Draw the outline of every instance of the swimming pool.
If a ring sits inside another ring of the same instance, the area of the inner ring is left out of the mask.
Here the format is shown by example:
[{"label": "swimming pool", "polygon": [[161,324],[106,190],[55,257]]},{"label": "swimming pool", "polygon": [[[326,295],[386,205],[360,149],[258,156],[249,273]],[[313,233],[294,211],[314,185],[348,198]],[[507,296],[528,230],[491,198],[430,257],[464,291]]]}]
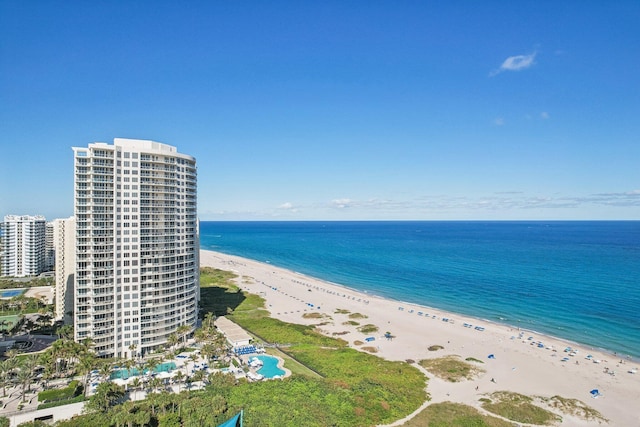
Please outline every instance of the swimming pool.
[{"label": "swimming pool", "polygon": [[258,355],[260,356],[255,356],[263,362],[263,366],[256,372],[261,375],[262,375],[266,378],[273,378],[277,376],[285,376],[285,371],[277,367],[278,363],[278,359],[276,357],[263,355]]},{"label": "swimming pool", "polygon": [[[141,372],[137,368],[133,368],[129,370],[125,369],[120,369],[113,372],[110,376],[110,380],[117,379],[126,379],[130,377],[135,376],[141,375]],[[173,362],[165,362],[158,365],[152,370],[157,373],[164,372],[170,372],[176,368],[176,364]],[[147,374],[148,370],[142,370],[142,374]]]},{"label": "swimming pool", "polygon": [[12,298],[21,295],[24,291],[25,293],[25,289],[9,289],[7,290],[1,290],[0,293],[0,298]]}]

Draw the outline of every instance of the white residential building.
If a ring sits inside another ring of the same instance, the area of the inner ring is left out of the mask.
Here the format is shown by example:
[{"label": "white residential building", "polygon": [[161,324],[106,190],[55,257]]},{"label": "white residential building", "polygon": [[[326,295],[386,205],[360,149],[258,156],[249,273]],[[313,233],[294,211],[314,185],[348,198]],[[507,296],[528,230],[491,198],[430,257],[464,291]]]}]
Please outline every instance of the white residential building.
[{"label": "white residential building", "polygon": [[53,222],[47,222],[45,230],[45,264],[44,271],[49,272],[54,270],[55,264],[55,256],[54,233],[54,226]]},{"label": "white residential building", "polygon": [[75,271],[75,221],[74,216],[66,219],[57,219],[52,222],[53,228],[53,237],[55,252],[55,320],[63,320],[65,324],[73,324],[73,295]]},{"label": "white residential building", "polygon": [[37,275],[44,271],[45,263],[45,233],[46,221],[44,216],[12,215],[6,215],[2,224],[2,250],[3,254],[0,269],[1,275],[18,277],[33,276]]},{"label": "white residential building", "polygon": [[131,357],[152,351],[166,343],[170,335],[184,324],[193,330],[196,325],[199,295],[199,250],[196,185],[197,181],[196,162],[194,157],[176,152],[176,147],[147,140],[115,139],[113,144],[92,143],[87,147],[74,147],[75,188],[74,209],[76,224],[76,259],[74,297],[74,321],[75,339],[79,341],[91,336],[97,354],[109,357]]}]

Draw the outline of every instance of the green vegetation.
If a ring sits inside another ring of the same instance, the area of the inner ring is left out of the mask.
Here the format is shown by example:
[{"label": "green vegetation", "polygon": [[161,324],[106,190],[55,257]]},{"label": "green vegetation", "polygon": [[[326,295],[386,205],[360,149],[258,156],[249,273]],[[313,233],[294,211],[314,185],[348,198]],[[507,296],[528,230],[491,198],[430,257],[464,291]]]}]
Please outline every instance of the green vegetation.
[{"label": "green vegetation", "polygon": [[232,272],[227,271],[213,268],[209,267],[205,267],[200,269],[200,287],[210,287],[215,286],[225,288],[237,288],[233,281],[238,275]]},{"label": "green vegetation", "polygon": [[428,347],[428,351],[436,351],[444,349],[444,347],[440,345],[432,345]]},{"label": "green vegetation", "polygon": [[43,409],[60,406],[81,402],[85,400],[85,395],[81,394],[75,397],[63,400],[56,401],[52,401],[47,403],[39,404],[37,408],[39,411],[39,409]]},{"label": "green vegetation", "polygon": [[597,421],[601,423],[605,423],[609,421],[602,416],[600,412],[590,407],[580,400],[569,398],[565,398],[556,395],[548,399],[542,398],[541,399],[550,406],[566,414],[578,417],[590,421]]},{"label": "green vegetation", "polygon": [[464,360],[471,362],[480,363],[484,363],[483,361],[472,357],[468,357]]},{"label": "green vegetation", "polygon": [[351,320],[341,323],[344,325],[349,326],[359,326],[360,324],[361,323]]},{"label": "green vegetation", "polygon": [[48,307],[43,301],[37,298],[30,297],[26,297],[22,294],[9,299],[0,299],[0,316],[25,314],[26,313],[36,313]]},{"label": "green vegetation", "polygon": [[336,309],[335,313],[338,314],[349,314],[350,312],[349,310],[343,309]]},{"label": "green vegetation", "polygon": [[462,380],[468,380],[473,378],[483,371],[479,368],[463,361],[457,356],[452,355],[440,358],[422,360],[418,363],[424,368],[434,375],[451,382],[458,382]]},{"label": "green vegetation", "polygon": [[79,395],[82,391],[82,386],[79,381],[75,380],[71,381],[67,387],[60,389],[54,389],[42,391],[38,393],[38,401],[41,402],[46,403],[50,402],[70,399]]},{"label": "green vegetation", "polygon": [[488,411],[514,421],[524,423],[539,425],[550,425],[560,421],[562,418],[553,413],[531,403],[533,399],[527,396],[512,392],[504,391],[498,391],[490,395],[491,402],[483,402],[481,407]]},{"label": "green vegetation", "polygon": [[369,317],[360,313],[352,313],[347,316],[351,319],[365,319]]},{"label": "green vegetation", "polygon": [[304,313],[302,316],[303,318],[308,319],[321,319],[326,317],[324,314],[316,312],[312,312],[314,313]]},{"label": "green vegetation", "polygon": [[372,324],[367,324],[357,328],[358,331],[365,334],[373,333],[378,331],[379,329],[378,327]]},{"label": "green vegetation", "polygon": [[243,302],[245,297],[233,280],[239,277],[234,273],[208,267],[201,269],[200,279],[201,293],[201,297],[200,306],[203,312],[211,312],[218,316],[223,316],[232,311]]},{"label": "green vegetation", "polygon": [[[292,375],[281,380],[251,383],[223,374],[209,375],[209,385],[202,391],[185,390],[178,394],[164,392],[148,394],[146,400],[119,404],[122,390],[116,386],[100,385],[96,394],[87,405],[91,413],[58,423],[58,427],[143,425],[162,426],[216,426],[243,409],[245,425],[296,425],[312,427],[322,427],[330,425],[351,426],[370,426],[389,423],[406,416],[419,407],[428,397],[425,391],[425,377],[417,368],[406,363],[386,361],[370,354],[350,348],[345,340],[324,336],[318,332],[316,327],[286,323],[269,317],[263,300],[255,295],[243,294],[231,281],[236,277],[211,270],[202,274],[205,279],[201,292],[204,312],[224,314],[258,339],[268,343],[281,343],[277,349],[268,348],[268,352],[284,358],[286,368],[292,370]],[[207,325],[214,315],[206,315],[203,324]],[[223,302],[215,301],[222,296]]]},{"label": "green vegetation", "polygon": [[267,350],[267,354],[279,357],[279,358],[283,359],[285,367],[294,375],[302,375],[310,377],[321,378],[321,376],[282,351],[275,349],[271,348]]},{"label": "green vegetation", "polygon": [[15,328],[19,324],[22,319],[22,316],[15,314],[17,315],[12,315],[0,316],[0,331],[9,332]]},{"label": "green vegetation", "polygon": [[410,420],[403,424],[403,427],[422,427],[426,426],[433,427],[512,427],[514,424],[492,416],[483,415],[476,409],[470,406],[456,403],[446,402],[430,405]]},{"label": "green vegetation", "polygon": [[[415,368],[403,362],[392,362],[349,348],[344,340],[327,337],[317,332],[313,327],[286,323],[269,317],[263,308],[263,300],[254,296],[247,296],[246,300],[228,317],[251,333],[267,342],[289,343],[286,353],[324,378],[308,378],[295,375],[280,382],[273,381],[250,385],[244,393],[245,414],[248,420],[252,413],[249,407],[264,401],[265,413],[261,415],[261,422],[265,425],[294,425],[321,426],[337,424],[346,426],[355,425],[371,425],[389,422],[407,415],[427,399],[424,390],[424,376]],[[291,415],[274,413],[281,411],[273,407],[301,408],[295,410],[296,416],[306,418],[279,421],[278,417]],[[295,400],[281,405],[275,405],[271,399],[281,400],[286,398]],[[280,391],[280,384],[296,390],[285,393]],[[246,393],[253,395],[254,391],[261,397],[247,398]],[[269,389],[277,387],[278,391],[264,391],[262,387]],[[267,413],[276,418],[264,419]],[[232,389],[239,392],[242,386]]]},{"label": "green vegetation", "polygon": [[32,278],[19,278],[21,279],[4,278],[0,279],[0,289],[27,288],[31,287],[50,286],[55,286],[55,278],[51,277],[47,277],[41,278],[34,277]]}]

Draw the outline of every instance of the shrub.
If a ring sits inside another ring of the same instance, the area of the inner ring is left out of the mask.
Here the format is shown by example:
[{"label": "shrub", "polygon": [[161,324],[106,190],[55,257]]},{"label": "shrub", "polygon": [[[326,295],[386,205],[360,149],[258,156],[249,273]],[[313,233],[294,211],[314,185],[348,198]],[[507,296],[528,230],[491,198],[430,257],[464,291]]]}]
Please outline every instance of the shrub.
[{"label": "shrub", "polygon": [[83,396],[82,394],[75,397],[67,399],[55,401],[52,401],[40,404],[37,408],[38,410],[43,409],[54,407],[61,406],[69,404],[81,402],[85,400],[84,394]]},{"label": "shrub", "polygon": [[491,403],[485,402],[481,405],[483,409],[513,421],[524,423],[542,425],[549,425],[561,421],[561,417],[553,413],[531,403],[533,398],[513,392],[503,391],[491,393],[491,397],[495,400]]},{"label": "shrub", "polygon": [[82,392],[82,385],[76,380],[72,380],[66,388],[58,389],[46,390],[38,393],[38,401],[44,403],[53,402],[70,399],[76,396]]},{"label": "shrub", "polygon": [[348,317],[351,319],[364,319],[368,317],[369,316],[364,315],[360,313],[352,313],[351,315],[350,313]]},{"label": "shrub", "polygon": [[365,334],[376,332],[380,329],[376,326],[372,324],[367,324],[357,328],[358,331]]},{"label": "shrub", "polygon": [[459,359],[459,357],[451,355],[436,359],[430,359],[422,360],[418,363],[430,372],[430,373],[450,382],[456,382],[464,380],[468,380],[473,378],[483,371],[483,370],[476,366],[468,363]]}]

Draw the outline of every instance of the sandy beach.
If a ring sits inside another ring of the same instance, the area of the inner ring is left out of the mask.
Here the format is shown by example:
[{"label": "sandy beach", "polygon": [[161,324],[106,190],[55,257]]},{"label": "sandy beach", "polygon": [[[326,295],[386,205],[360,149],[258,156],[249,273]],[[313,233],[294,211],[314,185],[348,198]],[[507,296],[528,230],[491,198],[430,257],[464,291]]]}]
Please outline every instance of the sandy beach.
[{"label": "sandy beach", "polygon": [[[391,360],[417,360],[454,355],[482,360],[481,368],[486,371],[473,380],[450,383],[428,374],[428,389],[432,403],[447,401],[457,402],[480,408],[479,398],[494,391],[506,390],[533,396],[551,397],[555,395],[577,399],[597,410],[606,418],[611,426],[640,426],[640,412],[637,408],[640,397],[640,375],[628,372],[639,369],[638,363],[560,339],[435,309],[377,297],[264,263],[211,251],[202,250],[200,261],[202,265],[238,273],[238,284],[245,290],[263,297],[272,317],[288,322],[302,324],[319,324],[320,320],[303,318],[304,313],[317,312],[330,317],[331,321],[320,328],[330,337],[337,333],[355,348],[362,348],[353,342],[374,338],[365,345],[376,348],[377,356]],[[335,313],[339,309],[368,316],[359,323],[376,325],[380,331],[366,335],[357,331],[355,326],[345,325],[349,315]],[[602,424],[563,414],[562,426],[593,426]],[[443,350],[429,351],[428,346],[441,345]],[[589,391],[599,389],[600,396],[593,398]],[[394,339],[385,339],[384,334],[390,331]],[[571,347],[574,352],[565,352],[566,347]]]}]

